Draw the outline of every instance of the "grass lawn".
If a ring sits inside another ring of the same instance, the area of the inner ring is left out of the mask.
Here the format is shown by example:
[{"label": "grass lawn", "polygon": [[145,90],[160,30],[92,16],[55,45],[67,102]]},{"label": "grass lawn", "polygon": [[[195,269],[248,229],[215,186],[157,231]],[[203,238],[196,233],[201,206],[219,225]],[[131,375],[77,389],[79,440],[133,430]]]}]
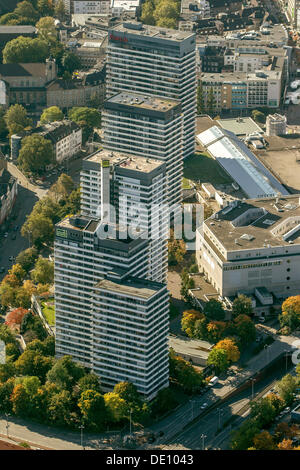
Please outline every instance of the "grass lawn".
[{"label": "grass lawn", "polygon": [[53,302],[54,302],[54,299],[50,299],[46,302],[42,302],[41,305],[43,314],[47,322],[50,326],[54,326],[55,324],[55,310]]},{"label": "grass lawn", "polygon": [[214,185],[215,184],[229,184],[233,181],[230,177],[216,161],[206,153],[196,153],[184,160],[184,178],[189,179],[197,183],[200,179],[200,182],[209,182]]}]

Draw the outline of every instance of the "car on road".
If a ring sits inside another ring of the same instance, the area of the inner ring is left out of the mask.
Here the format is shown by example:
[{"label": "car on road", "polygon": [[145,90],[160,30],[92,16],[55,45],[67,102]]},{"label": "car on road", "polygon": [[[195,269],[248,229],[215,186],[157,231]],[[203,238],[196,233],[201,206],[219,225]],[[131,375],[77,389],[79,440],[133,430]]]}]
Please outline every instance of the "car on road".
[{"label": "car on road", "polygon": [[264,323],[265,321],[265,317],[260,317],[258,318],[259,322]]},{"label": "car on road", "polygon": [[4,234],[4,238],[7,238],[8,236],[8,232],[5,232]]},{"label": "car on road", "polygon": [[204,410],[208,405],[208,403],[203,403],[200,407],[201,410]]}]

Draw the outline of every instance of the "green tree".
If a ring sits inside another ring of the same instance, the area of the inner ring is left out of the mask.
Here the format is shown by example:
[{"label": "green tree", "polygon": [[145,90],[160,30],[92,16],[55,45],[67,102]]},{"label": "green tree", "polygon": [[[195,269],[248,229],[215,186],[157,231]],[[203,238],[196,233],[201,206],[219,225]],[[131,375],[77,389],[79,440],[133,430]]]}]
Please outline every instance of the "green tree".
[{"label": "green tree", "polygon": [[[153,14],[155,20],[157,25],[164,27],[167,23],[168,27],[172,28],[176,27],[178,16],[179,18],[180,8],[177,2],[170,0],[163,0],[158,3]],[[166,24],[163,22],[167,20]]]},{"label": "green tree", "polygon": [[60,108],[56,106],[53,106],[45,109],[44,110],[41,116],[40,121],[42,124],[56,121],[60,121],[64,119],[64,115]]},{"label": "green tree", "polygon": [[22,141],[22,145],[19,153],[18,162],[21,168],[25,172],[29,172],[35,174],[40,174],[45,172],[47,166],[54,162],[54,157],[52,145],[51,141],[46,139],[42,136],[37,134],[33,134],[24,138]]},{"label": "green tree", "polygon": [[82,415],[87,427],[93,429],[99,430],[103,429],[108,418],[104,398],[100,393],[94,390],[87,390],[82,393],[78,405],[81,411]]},{"label": "green tree", "polygon": [[38,256],[38,253],[35,247],[32,247],[27,249],[20,252],[16,258],[16,263],[17,263],[23,268],[26,273],[28,273],[33,266]]},{"label": "green tree", "polygon": [[47,375],[47,381],[54,383],[59,388],[71,391],[73,387],[80,378],[84,376],[85,372],[83,366],[73,361],[70,356],[64,356],[57,360]]},{"label": "green tree", "polygon": [[290,404],[293,400],[293,394],[295,393],[297,386],[297,379],[290,374],[286,374],[276,385],[276,391],[277,389],[279,396],[287,403],[285,404]]},{"label": "green tree", "polygon": [[228,357],[226,350],[217,348],[215,348],[209,353],[207,361],[207,365],[211,365],[213,366],[216,373],[221,373],[225,371],[229,366],[229,362]]},{"label": "green tree", "polygon": [[49,55],[49,47],[47,42],[39,38],[32,38],[20,36],[14,39],[13,39],[6,44],[3,50],[3,63],[7,64],[10,63],[37,63],[44,62]]},{"label": "green tree", "polygon": [[43,384],[45,380],[46,375],[51,368],[53,363],[53,358],[49,357],[43,356],[35,351],[26,349],[17,360],[15,363],[15,366],[18,374],[23,375],[36,376],[40,379]]},{"label": "green tree", "polygon": [[142,401],[140,395],[137,390],[136,386],[130,382],[120,382],[114,386],[113,392],[119,395],[121,397],[120,398],[124,399],[127,404],[140,406]]},{"label": "green tree", "polygon": [[28,407],[29,397],[23,385],[21,384],[17,384],[14,388],[10,398],[12,405],[12,409],[13,413],[19,416],[23,417],[28,416]]},{"label": "green tree", "polygon": [[254,436],[260,432],[260,428],[254,419],[247,419],[236,431],[232,432],[231,437],[230,448],[233,450],[246,450],[253,445],[253,440]]},{"label": "green tree", "polygon": [[73,408],[73,402],[71,394],[68,390],[62,390],[57,393],[52,395],[48,401],[47,410],[48,418],[50,422],[56,425],[60,426],[69,425],[69,416],[71,415]]},{"label": "green tree", "polygon": [[265,123],[266,119],[266,117],[264,113],[260,111],[256,110],[253,110],[251,114],[252,114],[252,118],[257,122],[261,123]]},{"label": "green tree", "polygon": [[221,302],[218,301],[214,299],[211,299],[206,303],[203,311],[206,316],[210,319],[220,321],[218,320],[223,320],[225,317],[225,312],[222,306]]},{"label": "green tree", "polygon": [[35,265],[34,269],[31,273],[31,278],[32,278],[34,282],[38,283],[47,284],[52,284],[54,279],[54,266],[53,262],[47,259],[40,256],[36,262]]},{"label": "green tree", "polygon": [[65,72],[66,71],[72,75],[75,70],[79,70],[82,66],[80,58],[75,54],[71,52],[65,52],[62,58],[62,66]]},{"label": "green tree", "polygon": [[10,135],[16,134],[23,131],[24,129],[28,128],[32,125],[32,121],[27,117],[27,112],[23,106],[18,104],[15,104],[8,109],[4,117],[8,130]]},{"label": "green tree", "polygon": [[38,19],[38,14],[37,12],[30,1],[25,0],[19,3],[18,4],[13,13],[17,15],[18,17],[22,19],[23,24],[35,24],[35,23]]},{"label": "green tree", "polygon": [[176,355],[176,354],[172,348],[170,350],[169,362],[170,368],[170,376],[171,380],[177,383],[188,393],[193,393],[199,391],[203,387],[204,383],[204,378],[202,374],[197,372],[193,366],[187,361],[181,357]]},{"label": "green tree", "polygon": [[53,241],[54,233],[54,229],[52,221],[48,218],[42,215],[33,215],[31,214],[28,218],[25,223],[22,227],[21,232],[22,236],[26,236],[34,244],[39,247],[44,243],[49,243]]},{"label": "green tree", "polygon": [[143,3],[142,8],[141,21],[145,24],[151,25],[155,25],[155,20],[153,14],[154,14],[155,6],[152,0],[147,0]]},{"label": "green tree", "polygon": [[128,409],[126,401],[117,394],[118,393],[113,392],[109,392],[104,395],[104,401],[110,417],[112,421],[117,422],[121,421],[123,419],[127,416],[127,413]]},{"label": "green tree", "polygon": [[54,11],[52,3],[50,0],[38,0],[37,3],[37,8],[39,12],[42,16],[46,16],[53,15]]},{"label": "green tree", "polygon": [[[11,362],[6,362],[8,363],[0,364],[0,384],[5,382],[9,379],[15,376],[16,372],[15,365]],[[1,401],[1,396],[0,399]]]},{"label": "green tree", "polygon": [[96,374],[92,373],[89,373],[84,375],[84,376],[80,378],[77,384],[80,394],[86,391],[87,390],[93,390],[99,393],[101,393],[101,386],[99,378]]},{"label": "green tree", "polygon": [[252,342],[253,342],[256,336],[256,330],[255,326],[253,322],[248,315],[238,315],[235,319],[233,323],[234,329],[236,334],[239,338],[240,342],[243,347]]},{"label": "green tree", "polygon": [[57,32],[53,18],[48,16],[49,17],[44,17],[40,18],[36,25],[36,26],[38,33],[39,38],[44,41],[51,45],[57,41]]},{"label": "green tree", "polygon": [[10,378],[5,382],[0,382],[0,411],[3,413],[8,413],[12,412],[12,403],[10,399],[14,389],[14,378]]},{"label": "green tree", "polygon": [[250,414],[251,418],[255,419],[256,423],[258,424],[259,428],[265,427],[271,424],[275,417],[277,413],[276,407],[272,401],[265,396],[257,401],[251,401],[250,406],[251,411]]},{"label": "green tree", "polygon": [[85,107],[72,107],[68,113],[69,119],[77,123],[82,129],[84,143],[88,138],[92,132],[94,128],[99,128],[101,124],[101,113],[97,109]]}]

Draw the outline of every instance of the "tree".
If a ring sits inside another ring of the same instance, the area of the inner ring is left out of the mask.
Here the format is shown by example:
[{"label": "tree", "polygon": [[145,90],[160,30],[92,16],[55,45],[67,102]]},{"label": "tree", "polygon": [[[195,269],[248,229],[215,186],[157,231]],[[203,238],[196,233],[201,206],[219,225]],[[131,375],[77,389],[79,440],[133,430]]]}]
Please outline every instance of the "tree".
[{"label": "tree", "polygon": [[293,394],[295,393],[297,386],[297,379],[290,374],[286,374],[276,385],[276,389],[279,395],[286,403],[286,404],[290,404],[293,400]]},{"label": "tree", "polygon": [[62,64],[64,71],[66,71],[72,75],[75,70],[79,70],[82,66],[80,58],[78,56],[72,52],[65,52],[62,58]]},{"label": "tree", "polygon": [[23,375],[36,376],[40,379],[43,384],[47,373],[51,368],[53,364],[53,358],[44,356],[41,354],[29,349],[26,349],[17,360],[15,363],[15,366],[18,374]]},{"label": "tree", "polygon": [[53,106],[45,109],[44,110],[41,116],[40,121],[42,124],[56,121],[60,121],[64,119],[64,115],[60,108],[56,106]]},{"label": "tree", "polygon": [[27,117],[27,112],[23,106],[18,104],[15,104],[8,109],[4,117],[10,136],[21,132],[25,129],[30,127],[32,125],[32,121]]},{"label": "tree", "polygon": [[[15,376],[16,372],[15,366],[12,362],[8,362],[4,364],[0,364],[0,384],[2,384],[8,380],[9,379]],[[1,400],[1,395],[0,397],[0,402]]]},{"label": "tree", "polygon": [[69,417],[73,409],[73,403],[71,393],[67,390],[62,390],[57,393],[52,395],[48,401],[47,411],[49,421],[58,425],[63,426],[69,423]]},{"label": "tree", "polygon": [[266,431],[262,431],[262,432],[254,436],[253,441],[254,446],[256,450],[274,450],[275,448],[275,444],[273,440],[273,438],[270,433]]},{"label": "tree", "polygon": [[22,237],[23,235],[30,239],[31,242],[40,247],[44,243],[49,243],[53,241],[54,233],[54,229],[52,221],[48,218],[42,215],[34,215],[33,217],[31,213],[21,230]]},{"label": "tree", "polygon": [[279,317],[281,327],[288,326],[291,331],[297,328],[300,324],[300,295],[296,295],[298,296],[293,296],[288,298],[283,302],[282,307],[282,313]]},{"label": "tree", "polygon": [[170,352],[170,377],[174,382],[179,384],[187,393],[193,393],[199,391],[203,387],[204,383],[204,378],[202,373],[198,373],[192,365],[187,361],[181,357],[176,355],[173,349],[171,347]]},{"label": "tree", "polygon": [[260,111],[256,110],[253,110],[251,114],[252,114],[252,118],[257,122],[261,123],[265,123],[266,119],[266,117],[264,113]]},{"label": "tree", "polygon": [[152,0],[147,0],[143,3],[142,8],[141,21],[145,24],[151,25],[155,25],[155,20],[153,15],[154,13],[155,8],[154,4]]},{"label": "tree", "polygon": [[52,144],[50,140],[46,139],[42,136],[37,134],[33,134],[24,138],[22,141],[22,145],[19,153],[18,162],[21,168],[25,172],[29,172],[35,174],[41,174],[45,172],[47,166],[54,162],[54,156],[53,151]]},{"label": "tree", "polygon": [[43,16],[53,15],[54,11],[53,6],[51,0],[38,0],[37,3],[37,8],[40,14]]},{"label": "tree", "polygon": [[181,328],[189,337],[194,338],[195,336],[195,325],[197,320],[200,320],[205,318],[204,314],[196,310],[190,309],[192,310],[187,310],[183,312],[181,322]]},{"label": "tree", "polygon": [[5,382],[0,382],[0,411],[3,413],[10,413],[12,410],[12,403],[10,398],[11,398],[14,388],[14,378],[10,378]]},{"label": "tree", "polygon": [[53,18],[48,16],[49,17],[43,17],[37,22],[36,27],[38,31],[38,34],[39,38],[51,45],[57,41],[57,32]]},{"label": "tree", "polygon": [[221,340],[224,336],[224,335],[226,328],[226,323],[222,321],[211,321],[209,322],[208,322],[206,327],[207,331],[207,340],[210,342],[215,343]]},{"label": "tree", "polygon": [[135,385],[130,382],[120,382],[114,386],[113,392],[119,395],[120,398],[124,399],[127,404],[140,406],[142,401],[140,396]]},{"label": "tree", "polygon": [[38,283],[47,284],[52,284],[54,279],[54,266],[53,262],[47,259],[40,256],[36,262],[35,265],[34,269],[31,273],[31,276],[34,282]]},{"label": "tree", "polygon": [[97,109],[85,107],[72,107],[68,113],[69,119],[75,122],[82,128],[83,132],[83,141],[87,140],[94,128],[99,128],[101,124],[101,113]]},{"label": "tree", "polygon": [[221,373],[225,371],[228,368],[229,364],[227,353],[224,349],[215,348],[209,353],[208,357],[207,362],[208,365],[212,365],[217,373]]},{"label": "tree", "polygon": [[257,401],[250,402],[250,406],[251,410],[250,415],[257,423],[260,428],[270,425],[274,419],[277,413],[276,409],[274,405],[271,400],[265,397]]},{"label": "tree", "polygon": [[56,183],[51,186],[50,191],[49,189],[50,194],[54,194],[55,200],[60,200],[61,198],[66,199],[70,196],[75,187],[74,183],[71,177],[64,173],[62,173],[59,177]]},{"label": "tree", "polygon": [[99,430],[103,429],[105,424],[107,420],[107,412],[103,395],[98,392],[94,390],[87,390],[82,393],[78,405],[81,411],[83,417],[86,424],[89,428],[95,428]]},{"label": "tree", "polygon": [[16,264],[12,266],[12,268],[8,271],[9,275],[15,276],[20,284],[26,276],[26,272],[25,271],[20,264],[16,263]]},{"label": "tree", "polygon": [[101,386],[99,378],[96,374],[92,373],[89,373],[80,378],[77,384],[80,394],[85,391],[88,390],[93,390],[99,393],[101,393]]},{"label": "tree", "polygon": [[260,430],[256,422],[252,419],[248,419],[235,431],[231,435],[231,439],[230,446],[232,450],[246,450],[253,445],[253,439],[255,435],[259,434]]},{"label": "tree", "polygon": [[39,63],[44,62],[49,55],[49,47],[47,42],[39,38],[32,38],[20,36],[14,39],[13,39],[6,44],[3,50],[3,63],[7,64],[10,63]]},{"label": "tree", "polygon": [[215,347],[217,349],[223,349],[226,351],[228,360],[231,362],[236,362],[240,359],[240,354],[239,349],[236,344],[235,341],[229,338],[225,338],[217,343]]},{"label": "tree", "polygon": [[279,450],[293,450],[293,441],[290,439],[283,439],[283,441],[279,443],[277,447],[278,447]]},{"label": "tree", "polygon": [[10,398],[12,405],[12,409],[13,413],[17,415],[22,417],[28,415],[28,406],[29,398],[27,393],[23,385],[21,384],[17,384],[14,388]]},{"label": "tree", "polygon": [[83,366],[73,361],[70,356],[64,356],[57,360],[47,375],[47,381],[54,383],[59,388],[71,391],[73,387],[78,381],[85,374]]},{"label": "tree", "polygon": [[16,295],[15,288],[3,281],[0,285],[0,298],[1,304],[3,307],[7,307],[15,305],[15,299]]},{"label": "tree", "polygon": [[34,340],[28,344],[26,350],[32,350],[38,352],[44,356],[54,356],[55,354],[55,339],[53,336],[49,336],[43,341],[38,340],[38,339]]},{"label": "tree", "polygon": [[252,303],[251,299],[243,294],[241,294],[237,296],[233,302],[232,311],[232,316],[235,318],[240,315],[248,315],[249,317],[253,315],[253,312]]},{"label": "tree", "polygon": [[174,408],[178,405],[178,402],[170,388],[164,388],[158,392],[155,398],[152,402],[151,405],[151,413],[153,417],[161,416],[163,414]]},{"label": "tree", "polygon": [[14,11],[14,13],[24,21],[23,25],[24,24],[35,24],[38,18],[38,14],[36,10],[34,8],[31,2],[26,0],[19,3],[18,4]]},{"label": "tree", "polygon": [[214,299],[211,299],[206,303],[203,311],[206,316],[210,319],[215,320],[223,320],[225,317],[225,312],[222,306],[221,302],[218,301]]},{"label": "tree", "polygon": [[32,247],[20,252],[16,258],[16,263],[20,265],[24,270],[27,274],[28,273],[34,264],[38,256],[38,253],[35,247]]},{"label": "tree", "polygon": [[169,26],[174,27],[176,27],[177,21],[180,11],[178,3],[171,0],[163,0],[158,3],[153,14],[154,18],[156,21],[158,26],[164,26],[164,24],[161,24],[161,21],[166,19],[169,20],[174,20],[169,23]]},{"label": "tree", "polygon": [[256,336],[256,330],[255,326],[253,322],[248,315],[238,315],[235,319],[233,323],[234,323],[234,329],[240,340],[241,345],[244,346],[253,342]]}]

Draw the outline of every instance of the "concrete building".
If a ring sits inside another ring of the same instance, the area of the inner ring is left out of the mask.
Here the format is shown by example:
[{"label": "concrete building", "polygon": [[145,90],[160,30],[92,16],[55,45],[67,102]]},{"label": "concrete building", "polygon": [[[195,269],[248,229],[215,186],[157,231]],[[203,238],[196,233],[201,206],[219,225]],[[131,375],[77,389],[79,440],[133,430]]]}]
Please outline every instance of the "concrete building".
[{"label": "concrete building", "polygon": [[21,146],[20,144],[20,140],[27,135],[38,134],[48,140],[52,143],[53,153],[55,160],[59,164],[66,160],[70,159],[80,152],[82,143],[82,129],[75,122],[68,120],[63,120],[40,125],[31,131],[23,133],[19,135],[16,134],[11,137],[11,156],[15,161],[18,157]]},{"label": "concrete building", "polygon": [[295,30],[299,31],[300,27],[300,1],[298,0],[288,0],[287,5],[287,13],[290,20],[292,26]]},{"label": "concrete building", "polygon": [[182,197],[182,181],[183,163],[182,140],[183,118],[180,101],[164,99],[153,96],[139,94],[131,92],[124,92],[107,99],[104,103],[104,109],[102,115],[102,123],[104,134],[104,148],[114,151],[127,153],[148,158],[153,158],[165,162],[167,178],[167,195],[166,202],[171,206],[175,206],[181,203]]},{"label": "concrete building", "polygon": [[157,27],[145,25],[137,22],[132,22],[119,25],[109,30],[109,39],[107,51],[107,97],[123,91],[125,92],[144,93],[159,97],[180,100],[182,105],[183,119],[183,157],[193,154],[195,143],[194,139],[195,129],[196,97],[195,43],[195,37],[193,33]]},{"label": "concrete building", "polygon": [[[91,155],[84,160],[81,175],[81,211],[83,215],[107,217],[111,222],[115,217],[115,222],[124,226],[131,227],[135,231],[140,230],[148,235],[148,267],[147,278],[154,281],[166,282],[167,270],[167,241],[168,235],[167,214],[163,207],[166,197],[166,175],[165,164],[159,160],[110,151],[102,150]],[[115,214],[104,214],[108,209],[108,203],[115,208]]]},{"label": "concrete building", "polygon": [[105,98],[106,91],[105,80],[105,65],[99,65],[99,69],[91,69],[87,71],[82,71],[77,73],[76,77],[71,80],[64,80],[60,78],[53,81],[46,86],[46,91],[47,107],[57,106],[63,109],[73,108],[71,107],[89,106],[96,107],[101,106]]},{"label": "concrete building", "polygon": [[96,285],[94,290],[92,302],[93,330],[93,348],[94,354],[93,369],[101,378],[101,385],[112,389],[116,383],[123,381],[129,381],[135,384],[139,392],[149,399],[153,398],[160,389],[169,386],[168,348],[169,296],[166,285],[145,280],[113,273]]},{"label": "concrete building", "polygon": [[[275,299],[299,294],[300,278],[300,201],[299,196],[285,196],[283,197],[236,201],[213,215],[204,222],[203,229],[199,228],[197,235],[199,243],[196,256],[200,271],[205,274],[208,280],[222,297],[236,296],[239,291],[250,295],[254,294],[259,298],[264,298],[269,302],[271,293]],[[263,292],[260,288],[266,288],[268,292]]]},{"label": "concrete building", "polygon": [[266,135],[269,136],[276,136],[285,135],[286,133],[287,120],[286,116],[282,115],[276,113],[276,114],[271,115],[271,114],[268,115],[266,121]]},{"label": "concrete building", "polygon": [[67,354],[101,376],[102,386],[111,390],[118,381],[128,380],[134,383],[141,394],[150,399],[161,389],[168,385],[168,348],[167,344],[168,324],[168,294],[165,285],[146,281],[147,269],[147,240],[141,237],[134,239],[128,237],[127,230],[119,226],[85,216],[76,216],[65,219],[56,226],[55,247],[55,299],[56,321],[56,356],[60,357]]}]

